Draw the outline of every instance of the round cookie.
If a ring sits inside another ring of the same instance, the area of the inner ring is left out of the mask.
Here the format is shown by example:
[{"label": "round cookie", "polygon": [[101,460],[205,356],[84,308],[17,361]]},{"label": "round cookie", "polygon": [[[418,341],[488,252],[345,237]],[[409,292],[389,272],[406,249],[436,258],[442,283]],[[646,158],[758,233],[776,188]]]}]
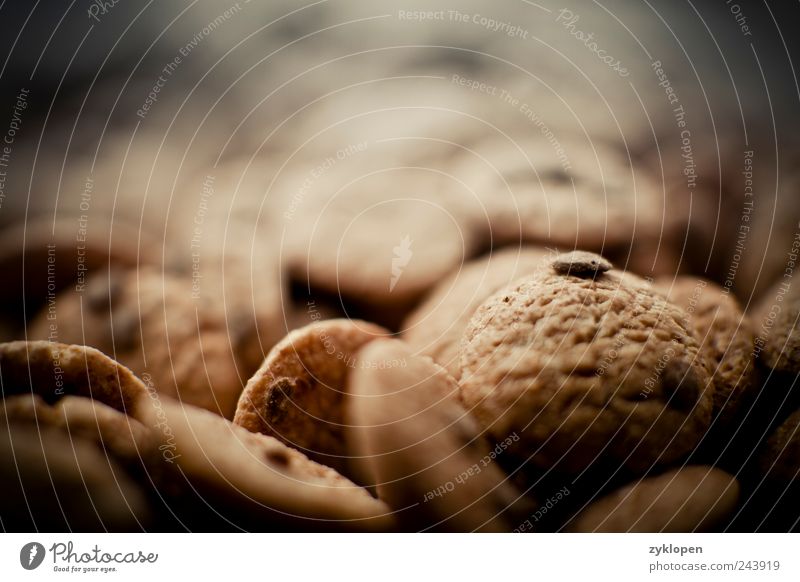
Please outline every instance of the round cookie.
[{"label": "round cookie", "polygon": [[231,516],[235,526],[252,528],[267,531],[277,528],[298,527],[304,530],[385,530],[392,527],[393,520],[386,505],[370,496],[367,491],[344,478],[334,470],[311,461],[301,453],[284,445],[275,438],[251,432],[207,411],[165,400],[159,406],[143,407],[143,422],[159,436],[164,457],[159,460],[160,487],[179,496],[189,488],[196,493],[215,511]]},{"label": "round cookie", "polygon": [[72,289],[57,296],[54,310],[41,313],[28,329],[29,337],[44,338],[55,335],[59,340],[92,346],[113,356],[153,386],[158,392],[216,412],[227,417],[232,417],[243,384],[235,360],[239,343],[250,336],[239,337],[236,330],[228,328],[220,306],[209,299],[192,297],[191,280],[163,274],[151,269],[139,269],[91,276],[82,292]]},{"label": "round cookie", "polygon": [[[735,524],[740,531],[795,532],[800,528],[800,512],[796,499],[800,491],[800,409],[796,409],[786,417],[779,406],[771,403],[766,414],[775,423],[770,428],[765,421],[753,428],[761,439],[757,442],[753,439],[748,445],[754,452],[747,456],[748,464],[744,466],[742,477],[743,484],[748,492],[748,497],[742,508]],[[779,398],[784,399],[785,394],[780,394]]]},{"label": "round cookie", "polygon": [[541,136],[512,140],[504,136],[490,136],[463,153],[451,172],[479,196],[491,230],[492,239],[496,244],[528,242],[609,252],[627,249],[660,232],[661,196],[656,185],[643,174],[632,169],[629,161],[604,142],[570,134],[558,134],[554,143]]},{"label": "round cookie", "polygon": [[678,533],[716,531],[733,513],[739,500],[739,485],[735,477],[715,468],[703,466],[688,466],[653,477],[646,478],[624,487],[590,504],[569,521],[565,529],[575,532],[601,532]]},{"label": "round cookie", "polygon": [[154,452],[153,440],[148,430],[134,418],[149,394],[147,387],[126,368],[93,348],[45,342],[14,342],[0,345],[0,367],[5,397],[0,403],[0,420],[17,423],[31,423],[41,429],[54,428],[66,432],[70,437],[93,442],[106,454],[121,462],[128,468],[138,469]]},{"label": "round cookie", "polygon": [[51,218],[37,218],[27,221],[24,225],[4,229],[0,238],[0,272],[18,283],[2,286],[0,292],[0,317],[4,317],[18,325],[26,325],[40,307],[45,306],[49,295],[71,285],[81,286],[90,273],[108,273],[108,265],[124,268],[148,263],[161,255],[149,239],[140,237],[137,229],[119,220],[112,222],[99,217],[92,220],[89,225],[79,222],[78,217],[62,218],[55,220]]},{"label": "round cookie", "polygon": [[378,496],[393,508],[402,527],[407,530],[470,531],[509,531],[534,504],[523,499],[494,460],[508,444],[491,449],[482,437],[476,424],[461,405],[457,382],[428,357],[415,357],[410,347],[397,340],[377,340],[366,345],[358,354],[360,365],[348,378],[348,414],[351,424],[348,435],[363,464],[372,476],[371,483],[377,485]]},{"label": "round cookie", "polygon": [[271,167],[267,160],[234,157],[208,169],[208,173],[190,177],[182,188],[199,193],[199,198],[185,197],[179,200],[180,208],[171,215],[166,232],[170,266],[177,272],[192,279],[192,296],[222,307],[231,333],[239,339],[237,357],[242,365],[241,376],[247,378],[257,370],[269,349],[286,333],[282,308],[285,302],[281,265],[278,214],[276,195],[268,191]]},{"label": "round cookie", "polygon": [[228,341],[234,351],[240,379],[247,379],[259,368],[266,354],[291,328],[283,311],[285,303],[281,281],[282,276],[276,257],[252,258],[232,253],[224,258],[204,262],[203,272],[205,281],[196,296],[202,301],[218,306],[221,310]]},{"label": "round cookie", "polygon": [[664,293],[668,300],[682,308],[686,313],[701,345],[701,351],[709,357],[714,384],[713,412],[719,423],[727,424],[731,422],[745,399],[757,389],[757,377],[753,358],[754,338],[749,320],[742,311],[737,299],[712,282],[693,277],[681,276],[675,279],[659,279],[655,285],[656,289]]},{"label": "round cookie", "polygon": [[792,414],[770,435],[759,454],[758,467],[761,475],[765,475],[769,482],[777,486],[781,493],[786,493],[787,489],[795,490],[800,489],[800,440],[800,409]]},{"label": "round cookie", "polygon": [[[2,378],[3,393],[6,398],[15,395],[38,395],[44,402],[53,403],[66,396],[78,396],[93,399],[120,412],[135,416],[137,408],[150,391],[131,371],[94,348],[81,345],[70,345],[45,341],[18,341],[0,344],[0,374]],[[35,400],[30,405],[35,406]]]},{"label": "round cookie", "polygon": [[341,170],[335,175],[326,176],[332,184],[315,200],[314,209],[302,205],[303,215],[293,218],[287,233],[288,260],[292,277],[301,283],[359,303],[382,308],[388,311],[405,309],[465,260],[474,255],[484,242],[484,234],[473,214],[464,209],[464,198],[451,193],[438,172],[421,168],[390,167],[370,173],[361,170],[353,174]]},{"label": "round cookie", "polygon": [[130,467],[147,461],[154,451],[153,439],[149,430],[137,420],[97,400],[78,396],[63,396],[51,407],[37,394],[21,395],[7,397],[0,402],[0,420],[34,423],[40,428],[52,427],[61,429],[72,437],[94,442],[106,453]]},{"label": "round cookie", "polygon": [[8,422],[0,416],[0,479],[3,484],[3,494],[0,498],[0,513],[5,531],[28,532],[34,531],[73,532],[130,532],[146,530],[154,517],[144,493],[130,478],[114,459],[106,455],[91,441],[76,435],[66,439],[63,430],[47,427],[36,427],[27,422]]},{"label": "round cookie", "polygon": [[390,332],[374,324],[355,320],[335,319],[314,323],[290,333],[272,349],[259,370],[248,382],[240,398],[233,422],[252,432],[273,436],[302,451],[312,459],[346,473],[348,452],[345,440],[346,419],[345,412],[347,393],[346,378],[351,371],[359,365],[356,353],[361,346],[377,338],[388,336]]},{"label": "round cookie", "polygon": [[457,379],[460,374],[459,350],[462,335],[474,311],[490,296],[499,289],[532,272],[543,264],[549,251],[540,247],[523,247],[502,249],[467,263],[434,287],[424,300],[402,323],[402,339],[418,353],[429,356]]},{"label": "round cookie", "polygon": [[530,463],[531,468],[576,474],[592,466],[600,470],[626,470],[639,475],[654,466],[668,465],[685,456],[697,445],[710,424],[713,392],[710,374],[685,313],[632,275],[612,270],[604,273],[561,274],[553,269],[542,269],[529,278],[492,296],[477,310],[465,332],[461,355],[461,393],[465,404],[496,442],[516,433],[522,438],[510,449],[518,463]]},{"label": "round cookie", "polygon": [[[371,77],[362,70],[356,72],[365,82],[352,84],[334,92],[325,91],[324,98],[309,103],[309,107],[303,107],[301,115],[288,117],[282,121],[280,132],[292,143],[292,157],[302,158],[316,166],[324,163],[321,171],[328,174],[330,164],[323,162],[332,159],[337,169],[349,168],[350,179],[362,176],[374,170],[391,167],[426,168],[439,172],[448,170],[447,160],[462,150],[464,145],[485,134],[491,127],[484,114],[498,109],[485,110],[485,97],[443,80],[434,65],[430,70],[432,76],[399,77],[385,78],[386,62],[379,65],[380,78]],[[401,53],[417,52],[418,63],[414,65],[418,71],[432,66],[430,49],[406,47]],[[465,52],[451,51],[449,56],[463,56]],[[370,55],[359,54],[354,57],[359,61]],[[452,73],[453,63],[447,62],[448,73]],[[317,182],[320,171],[310,177]],[[481,116],[473,114],[483,108]]]},{"label": "round cookie", "polygon": [[[756,146],[756,161],[752,168],[753,191],[773,192],[763,204],[752,205],[747,236],[744,240],[746,251],[740,253],[740,241],[743,233],[736,232],[730,236],[725,275],[735,274],[735,292],[741,297],[769,298],[774,281],[797,269],[793,257],[800,249],[800,240],[798,236],[798,218],[800,214],[800,171],[800,148],[797,143],[780,148],[779,160],[768,160],[758,154],[758,147],[773,148],[771,135],[768,144]],[[736,167],[736,179],[731,181],[737,188],[733,194],[741,197],[742,167]],[[780,170],[776,172],[775,161],[780,164]],[[729,205],[741,213],[736,204]]]},{"label": "round cookie", "polygon": [[761,362],[771,370],[793,374],[800,372],[800,331],[797,326],[800,319],[800,283],[793,280],[781,279],[761,298],[752,313],[752,320],[756,328],[755,350]]}]

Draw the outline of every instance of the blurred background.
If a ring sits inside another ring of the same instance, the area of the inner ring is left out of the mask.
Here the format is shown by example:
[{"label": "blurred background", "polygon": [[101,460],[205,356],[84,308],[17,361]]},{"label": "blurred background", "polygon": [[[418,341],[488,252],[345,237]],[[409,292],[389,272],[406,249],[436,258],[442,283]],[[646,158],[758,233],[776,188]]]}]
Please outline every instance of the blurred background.
[{"label": "blurred background", "polygon": [[[360,252],[385,252],[386,279],[394,247],[406,234],[428,246],[436,277],[453,268],[452,254],[463,260],[492,248],[526,241],[597,249],[643,275],[683,272],[702,274],[730,287],[746,305],[779,275],[798,225],[794,165],[798,85],[794,68],[796,7],[750,3],[579,3],[563,6],[545,2],[367,3],[334,0],[309,3],[206,2],[142,3],[121,0],[56,6],[9,1],[2,4],[0,121],[5,138],[0,213],[4,244],[6,333],[16,335],[46,299],[40,237],[62,240],[56,254],[69,255],[80,230],[87,240],[89,269],[101,268],[112,254],[123,264],[154,264],[188,276],[203,263],[208,294],[213,264],[222,256],[237,255],[256,278],[282,279],[281,293],[329,293],[339,309],[371,310],[359,280],[374,276]],[[57,288],[76,280],[77,256],[58,261]],[[428,280],[396,293],[402,305],[419,299]],[[330,260],[346,285],[337,285],[315,263]],[[449,229],[455,244],[433,244],[430,232]],[[369,316],[395,326],[402,317],[383,310]],[[23,278],[21,254],[31,258]],[[373,233],[386,233],[386,248]]]}]

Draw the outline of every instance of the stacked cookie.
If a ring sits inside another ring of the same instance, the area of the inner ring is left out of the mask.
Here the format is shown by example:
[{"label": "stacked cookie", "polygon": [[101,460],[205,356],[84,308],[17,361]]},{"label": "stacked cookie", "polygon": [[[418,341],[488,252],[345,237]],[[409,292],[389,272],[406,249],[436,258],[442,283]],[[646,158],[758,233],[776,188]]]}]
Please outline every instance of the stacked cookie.
[{"label": "stacked cookie", "polygon": [[[96,349],[43,341],[0,344],[5,448],[13,461],[3,472],[17,475],[20,488],[2,511],[10,528],[39,527],[124,530],[189,528],[194,529],[426,531],[697,531],[735,527],[753,507],[740,504],[740,487],[753,487],[754,471],[762,471],[771,490],[794,487],[798,460],[792,457],[797,414],[789,416],[759,448],[757,438],[744,439],[759,456],[751,463],[732,463],[726,451],[745,425],[742,420],[764,394],[763,371],[793,376],[794,295],[785,295],[780,312],[761,306],[768,335],[759,336],[736,302],[709,281],[685,277],[654,282],[617,269],[601,255],[529,246],[509,249],[474,259],[432,288],[423,302],[407,313],[399,333],[367,321],[318,317],[280,339],[246,383],[235,381],[244,364],[236,344],[226,344],[224,310],[216,321],[212,304],[181,312],[181,285],[156,271],[139,270],[90,280],[85,295],[72,290],[59,301],[59,323],[75,318],[68,330],[83,329],[77,343],[96,343],[136,369],[140,377]],[[44,487],[36,475],[50,471],[53,487]],[[29,329],[46,331],[47,312]],[[147,351],[161,344],[168,353],[160,358]],[[81,493],[64,504],[64,496],[75,489]],[[30,444],[37,432],[42,446]]]}]

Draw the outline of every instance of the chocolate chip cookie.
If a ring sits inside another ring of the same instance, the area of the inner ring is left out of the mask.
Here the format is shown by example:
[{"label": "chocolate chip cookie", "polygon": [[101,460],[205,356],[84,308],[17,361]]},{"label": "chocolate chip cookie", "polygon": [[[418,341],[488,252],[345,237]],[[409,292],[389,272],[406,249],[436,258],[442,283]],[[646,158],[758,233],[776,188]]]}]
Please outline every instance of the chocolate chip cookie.
[{"label": "chocolate chip cookie", "polygon": [[29,328],[29,336],[35,338],[57,337],[61,341],[90,345],[114,357],[128,367],[160,393],[232,417],[244,381],[237,370],[236,356],[241,338],[229,327],[219,305],[204,297],[194,298],[191,279],[159,273],[152,269],[118,271],[94,276],[87,281],[85,290],[71,289],[56,297],[54,310],[41,313]]},{"label": "chocolate chip cookie", "polygon": [[414,356],[410,347],[397,340],[379,340],[368,344],[357,354],[362,366],[353,371],[348,381],[348,408],[352,426],[348,429],[350,438],[377,487],[378,495],[394,509],[402,528],[410,530],[478,531],[507,531],[534,505],[517,491],[495,461],[509,443],[500,444],[493,449],[484,440],[475,422],[461,405],[457,383],[442,368],[426,357]]},{"label": "chocolate chip cookie", "polygon": [[335,319],[314,323],[292,332],[274,347],[259,370],[248,382],[240,398],[233,422],[252,432],[273,436],[293,447],[297,448],[312,459],[335,468],[346,474],[349,455],[345,439],[347,387],[346,378],[359,364],[356,353],[361,346],[375,339],[389,335],[389,331],[370,323],[354,320]]},{"label": "chocolate chip cookie", "polygon": [[311,461],[304,455],[269,436],[253,433],[205,410],[164,400],[159,407],[143,407],[142,420],[160,438],[162,450],[170,452],[158,461],[161,488],[177,496],[191,493],[200,495],[207,505],[231,519],[236,526],[268,531],[290,527],[305,530],[384,530],[392,527],[393,520],[386,505],[370,496],[367,491],[344,478],[334,470]]},{"label": "chocolate chip cookie", "polygon": [[677,533],[715,531],[730,518],[737,506],[739,495],[739,485],[735,477],[713,467],[699,466],[688,466],[653,477],[648,477],[624,487],[592,503],[567,523],[567,530],[578,532],[606,532]]},{"label": "chocolate chip cookie", "polygon": [[[635,277],[612,270],[604,272],[565,269],[557,258],[552,269],[542,270],[527,279],[492,296],[475,313],[465,333],[461,356],[461,393],[467,407],[496,442],[516,433],[522,438],[511,450],[517,461],[540,469],[577,473],[592,466],[612,470],[623,469],[636,473],[680,460],[698,444],[711,420],[713,386],[706,362],[684,312]],[[597,265],[605,264],[600,256]]]},{"label": "chocolate chip cookie", "polygon": [[673,279],[661,279],[656,282],[656,288],[664,293],[670,301],[685,311],[700,343],[702,352],[709,358],[714,384],[714,414],[720,423],[729,424],[748,396],[752,396],[758,385],[753,357],[754,337],[749,319],[744,314],[737,299],[712,282],[699,278],[683,276]]},{"label": "chocolate chip cookie", "polygon": [[541,247],[527,246],[528,247],[502,249],[467,263],[436,285],[421,304],[402,323],[402,339],[418,353],[430,356],[456,378],[460,375],[459,349],[462,335],[474,311],[494,292],[523,276],[528,275],[544,264],[550,251]]}]

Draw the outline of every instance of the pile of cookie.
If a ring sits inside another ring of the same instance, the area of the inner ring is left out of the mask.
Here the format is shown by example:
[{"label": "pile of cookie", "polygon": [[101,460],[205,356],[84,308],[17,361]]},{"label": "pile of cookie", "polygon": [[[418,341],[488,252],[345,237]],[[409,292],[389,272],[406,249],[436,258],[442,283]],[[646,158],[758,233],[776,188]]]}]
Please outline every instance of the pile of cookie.
[{"label": "pile of cookie", "polygon": [[[800,403],[795,386],[800,370],[800,286],[792,277],[800,254],[800,167],[791,100],[769,97],[793,92],[781,34],[759,40],[756,61],[721,3],[704,7],[704,22],[728,23],[712,36],[679,3],[663,3],[657,16],[647,2],[582,3],[578,12],[530,3],[426,2],[424,7],[343,1],[310,3],[266,2],[172,4],[118,3],[95,33],[85,36],[86,14],[38,5],[33,18],[14,7],[2,23],[26,34],[3,66],[9,88],[34,84],[0,195],[0,444],[0,529],[23,531],[782,531],[799,529]],[[623,75],[575,35],[583,30],[626,67]],[[768,92],[760,82],[762,61],[771,61]]]},{"label": "pile of cookie", "polygon": [[[550,246],[499,243],[466,259],[447,245],[435,245],[436,224],[424,225],[432,244],[418,261],[394,260],[388,278],[379,278],[382,237],[364,252],[317,247],[306,265],[307,285],[289,297],[280,289],[260,289],[246,258],[230,252],[219,257],[219,283],[204,285],[205,296],[191,298],[191,278],[114,256],[80,285],[66,287],[27,324],[25,340],[0,344],[2,474],[7,490],[0,504],[3,527],[8,530],[135,531],[693,531],[791,529],[797,526],[796,494],[800,467],[800,407],[790,391],[800,372],[800,289],[782,281],[746,314],[731,294],[711,281],[687,275],[642,277],[593,252],[561,250],[577,232]],[[404,229],[426,215],[393,213]],[[535,229],[533,204],[518,226]],[[508,226],[502,203],[497,205],[498,224]],[[403,259],[403,242],[393,258]]]}]

